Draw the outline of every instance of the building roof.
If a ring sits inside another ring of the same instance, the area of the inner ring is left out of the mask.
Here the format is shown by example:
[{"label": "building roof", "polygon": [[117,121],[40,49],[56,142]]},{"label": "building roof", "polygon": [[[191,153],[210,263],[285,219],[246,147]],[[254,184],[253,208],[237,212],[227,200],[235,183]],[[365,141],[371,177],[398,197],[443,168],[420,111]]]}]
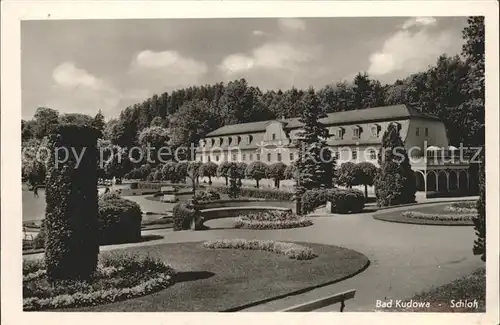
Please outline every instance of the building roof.
[{"label": "building roof", "polygon": [[[403,104],[399,105],[385,106],[347,111],[326,114],[328,116],[319,120],[327,126],[352,124],[361,123],[393,120],[415,118],[438,120],[436,117],[424,114],[414,108]],[[264,132],[267,125],[274,120],[263,121],[228,125],[222,127],[207,134],[206,137],[225,135],[239,134],[259,132]],[[284,129],[291,129],[298,128],[302,125],[298,118],[275,120],[284,123]]]}]

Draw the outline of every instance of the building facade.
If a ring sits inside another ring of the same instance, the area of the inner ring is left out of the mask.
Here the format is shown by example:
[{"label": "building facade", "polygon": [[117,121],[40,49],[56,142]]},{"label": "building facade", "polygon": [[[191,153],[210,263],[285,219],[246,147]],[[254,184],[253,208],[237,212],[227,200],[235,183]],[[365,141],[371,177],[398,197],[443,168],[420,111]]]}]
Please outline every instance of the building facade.
[{"label": "building facade", "polygon": [[[458,149],[449,146],[444,124],[437,118],[424,114],[413,108],[406,105],[393,105],[359,110],[331,113],[320,120],[328,129],[330,136],[326,139],[327,145],[337,159],[337,166],[347,161],[357,163],[366,161],[378,166],[377,155],[381,146],[383,134],[391,123],[398,127],[417,179],[417,190],[429,192],[443,192],[470,188],[469,164],[465,157],[461,157]],[[211,161],[218,164],[225,161],[250,163],[254,161],[260,161],[267,164],[282,162],[288,166],[298,158],[297,138],[301,131],[301,124],[298,118],[292,118],[239,124],[224,126],[207,134],[199,143],[196,154],[196,160],[203,162]]]}]

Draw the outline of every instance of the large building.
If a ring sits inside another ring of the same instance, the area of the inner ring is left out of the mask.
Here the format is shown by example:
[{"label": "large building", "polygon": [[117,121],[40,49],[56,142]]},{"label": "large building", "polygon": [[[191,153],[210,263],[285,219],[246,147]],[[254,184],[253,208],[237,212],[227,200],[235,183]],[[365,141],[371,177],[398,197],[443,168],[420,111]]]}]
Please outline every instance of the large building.
[{"label": "large building", "polygon": [[[337,160],[337,165],[348,161],[357,162],[368,161],[378,166],[377,153],[381,146],[382,136],[390,124],[394,123],[398,127],[406,149],[411,159],[412,168],[416,173],[418,189],[424,191],[449,191],[470,188],[469,163],[460,157],[460,151],[449,145],[444,124],[435,117],[424,114],[407,105],[396,105],[333,113],[320,120],[329,130],[330,136],[326,141]],[[290,165],[297,157],[296,140],[302,126],[298,118],[289,118],[224,126],[207,134],[205,138],[201,140],[197,149],[196,160],[204,162],[211,161],[218,164],[224,161],[248,162],[259,161],[269,164],[280,162]]]}]

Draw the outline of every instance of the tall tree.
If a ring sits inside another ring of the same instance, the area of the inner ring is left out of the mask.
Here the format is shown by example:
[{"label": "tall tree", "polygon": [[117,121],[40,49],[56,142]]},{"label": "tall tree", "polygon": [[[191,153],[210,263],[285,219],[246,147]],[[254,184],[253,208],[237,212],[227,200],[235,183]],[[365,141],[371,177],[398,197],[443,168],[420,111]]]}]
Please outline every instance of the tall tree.
[{"label": "tall tree", "polygon": [[176,113],[172,115],[169,125],[172,140],[175,145],[188,145],[192,143],[197,144],[199,140],[205,136],[205,134],[219,127],[220,126],[218,118],[214,112],[210,102],[204,100],[193,100],[183,104]]},{"label": "tall tree", "polygon": [[334,160],[326,143],[326,139],[330,136],[327,128],[318,120],[326,116],[321,110],[318,99],[313,89],[310,89],[303,99],[303,109],[302,114],[299,120],[303,125],[301,132],[299,134],[299,141],[301,156],[298,166],[300,175],[300,186],[306,189],[323,188],[328,188],[332,186],[332,181]]},{"label": "tall tree", "polygon": [[41,139],[46,136],[48,136],[52,134],[59,123],[59,114],[56,110],[48,108],[43,107],[39,107],[34,115],[35,125],[35,138]]},{"label": "tall tree", "polygon": [[92,124],[92,126],[99,130],[101,132],[103,132],[106,124],[104,120],[104,115],[103,115],[101,110],[100,109],[93,119]]},{"label": "tall tree", "polygon": [[415,175],[410,165],[409,158],[400,135],[398,124],[391,123],[383,136],[382,145],[379,155],[379,162],[380,170],[375,180],[375,189],[378,206],[387,206],[414,202],[416,190]]},{"label": "tall tree", "polygon": [[100,136],[97,130],[92,127],[68,124],[59,126],[50,137],[49,146],[52,152],[60,147],[71,148],[79,154],[85,152],[78,163],[75,155],[69,155],[69,159],[63,162],[58,161],[55,154],[49,155],[47,183],[51,185],[46,187],[46,201],[45,226],[47,232],[45,246],[45,261],[48,280],[54,282],[58,280],[90,280],[95,273],[99,252],[97,227],[98,205],[97,180],[97,140]]},{"label": "tall tree", "polygon": [[86,126],[93,126],[93,118],[90,116],[85,114],[75,113],[67,113],[69,114],[64,114],[59,117],[59,123],[62,124],[72,124]]}]

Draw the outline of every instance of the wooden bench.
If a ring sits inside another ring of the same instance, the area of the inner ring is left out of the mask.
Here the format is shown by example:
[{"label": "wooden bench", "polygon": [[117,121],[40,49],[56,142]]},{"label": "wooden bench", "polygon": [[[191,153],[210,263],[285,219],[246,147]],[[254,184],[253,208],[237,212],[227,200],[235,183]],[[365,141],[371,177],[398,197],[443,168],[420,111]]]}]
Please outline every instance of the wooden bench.
[{"label": "wooden bench", "polygon": [[356,290],[350,290],[343,292],[330,296],[312,301],[281,310],[279,312],[308,312],[312,311],[334,304],[339,303],[341,304],[340,308],[340,312],[343,312],[345,305],[345,301],[354,298]]}]

